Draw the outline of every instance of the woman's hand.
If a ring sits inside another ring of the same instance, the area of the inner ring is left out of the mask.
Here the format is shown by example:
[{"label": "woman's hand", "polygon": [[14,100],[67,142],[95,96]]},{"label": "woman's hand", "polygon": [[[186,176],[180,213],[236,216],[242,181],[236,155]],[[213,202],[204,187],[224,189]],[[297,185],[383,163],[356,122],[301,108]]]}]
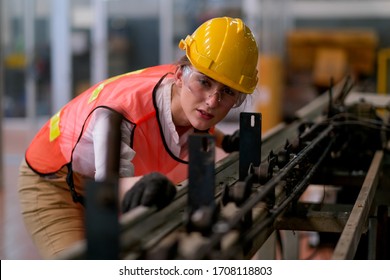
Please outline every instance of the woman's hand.
[{"label": "woman's hand", "polygon": [[164,175],[155,171],[140,178],[124,195],[121,205],[121,209],[122,213],[127,212],[136,207],[141,205],[150,207],[151,206],[155,206],[159,209],[161,209],[168,205],[174,198],[176,194],[176,188],[174,184]]},{"label": "woman's hand", "polygon": [[239,151],[239,137],[240,135],[239,130],[237,130],[231,135],[225,135],[222,140],[221,146],[223,150],[227,153],[230,153],[235,151]]}]

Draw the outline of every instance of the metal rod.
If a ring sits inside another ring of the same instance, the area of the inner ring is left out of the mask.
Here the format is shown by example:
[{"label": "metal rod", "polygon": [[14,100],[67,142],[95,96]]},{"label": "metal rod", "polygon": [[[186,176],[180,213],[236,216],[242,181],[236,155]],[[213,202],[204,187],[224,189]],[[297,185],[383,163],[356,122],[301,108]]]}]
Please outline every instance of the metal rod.
[{"label": "metal rod", "polygon": [[346,225],[337,244],[332,257],[333,260],[340,260],[353,259],[357,249],[357,247],[367,219],[369,211],[371,207],[378,182],[380,173],[379,171],[381,167],[383,158],[383,151],[377,151],[375,154],[359,194]]}]

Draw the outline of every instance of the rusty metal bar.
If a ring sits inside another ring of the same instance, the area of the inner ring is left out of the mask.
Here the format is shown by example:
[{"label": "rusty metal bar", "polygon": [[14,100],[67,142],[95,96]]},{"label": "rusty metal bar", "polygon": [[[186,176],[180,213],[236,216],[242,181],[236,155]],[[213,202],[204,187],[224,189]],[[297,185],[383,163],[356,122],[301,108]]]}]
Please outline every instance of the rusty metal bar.
[{"label": "rusty metal bar", "polygon": [[381,164],[382,166],[383,155],[383,151],[377,151],[375,154],[362,186],[361,190],[352,210],[350,216],[344,229],[333,253],[332,258],[334,260],[340,260],[353,259],[357,249],[361,235],[365,228],[369,212],[372,204],[379,179]]}]

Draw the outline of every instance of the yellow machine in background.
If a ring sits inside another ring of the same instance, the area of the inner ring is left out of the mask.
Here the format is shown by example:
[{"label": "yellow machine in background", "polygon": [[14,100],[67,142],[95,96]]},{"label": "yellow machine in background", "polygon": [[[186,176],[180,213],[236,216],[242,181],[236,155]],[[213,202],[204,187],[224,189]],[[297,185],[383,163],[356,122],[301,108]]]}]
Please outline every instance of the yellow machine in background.
[{"label": "yellow machine in background", "polygon": [[[294,81],[294,77],[301,78],[303,74],[311,84],[305,86],[313,86],[321,93],[329,87],[332,79],[334,84],[339,82],[349,74],[357,81],[362,78],[376,75],[376,65],[378,42],[378,37],[375,31],[368,29],[317,29],[298,29],[288,32],[286,36],[286,60],[278,55],[260,53],[259,68],[259,80],[260,98],[256,105],[256,110],[262,113],[262,129],[263,133],[283,121],[283,97],[288,88],[286,80]],[[385,92],[388,78],[388,63],[390,55],[390,50],[381,51],[380,60],[381,74],[378,75],[378,92]]]},{"label": "yellow machine in background", "polygon": [[256,105],[256,110],[262,113],[262,131],[263,133],[280,123],[283,119],[282,102],[284,87],[284,75],[283,66],[281,58],[276,55],[267,55],[261,54],[259,61],[259,80],[260,98]]},{"label": "yellow machine in background", "polygon": [[385,48],[387,49],[383,49],[378,52],[378,62],[377,81],[377,92],[382,94],[386,93],[390,93],[390,48]]},{"label": "yellow machine in background", "polygon": [[331,76],[336,83],[343,78],[346,74],[351,74],[356,77],[365,76],[370,76],[375,74],[375,66],[378,43],[378,38],[375,31],[366,29],[347,29],[343,30],[317,29],[299,29],[287,33],[287,67],[289,72],[298,72],[307,71],[312,73],[313,82],[316,86],[325,87],[329,87]]}]

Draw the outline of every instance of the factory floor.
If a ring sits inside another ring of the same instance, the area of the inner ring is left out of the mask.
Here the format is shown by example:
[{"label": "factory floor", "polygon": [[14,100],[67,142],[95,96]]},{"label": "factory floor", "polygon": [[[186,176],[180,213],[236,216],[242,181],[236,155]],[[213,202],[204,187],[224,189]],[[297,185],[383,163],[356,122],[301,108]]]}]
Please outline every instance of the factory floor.
[{"label": "factory floor", "polygon": [[[36,124],[21,121],[3,120],[2,128],[3,176],[0,188],[0,196],[2,200],[2,207],[0,214],[0,223],[2,228],[0,232],[1,241],[0,250],[0,259],[20,260],[18,259],[28,260],[41,259],[25,229],[19,209],[17,189],[17,177],[19,164],[23,157],[24,152],[30,141],[38,128]],[[315,247],[317,241],[312,242],[313,234],[301,232],[299,236],[300,240],[299,259],[330,259],[332,254],[334,244],[321,243]],[[289,107],[284,108],[285,111],[294,110],[305,104],[315,97],[312,90],[293,89],[288,95],[289,100],[286,100],[285,104],[290,104]],[[237,127],[237,123],[233,122],[225,122],[221,127],[227,132],[233,132]]]}]

